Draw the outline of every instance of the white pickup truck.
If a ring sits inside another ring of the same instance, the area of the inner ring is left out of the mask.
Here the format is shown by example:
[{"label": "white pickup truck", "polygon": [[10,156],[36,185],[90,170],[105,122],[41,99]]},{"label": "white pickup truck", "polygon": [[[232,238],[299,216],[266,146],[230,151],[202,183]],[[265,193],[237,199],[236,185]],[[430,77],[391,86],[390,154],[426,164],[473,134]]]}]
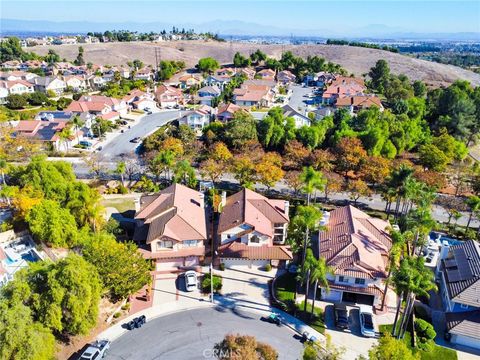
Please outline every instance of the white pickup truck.
[{"label": "white pickup truck", "polygon": [[80,360],[91,360],[102,359],[109,348],[110,346],[110,341],[106,340],[102,340],[98,341],[98,339],[95,343],[91,344],[88,347],[82,354],[79,359]]}]

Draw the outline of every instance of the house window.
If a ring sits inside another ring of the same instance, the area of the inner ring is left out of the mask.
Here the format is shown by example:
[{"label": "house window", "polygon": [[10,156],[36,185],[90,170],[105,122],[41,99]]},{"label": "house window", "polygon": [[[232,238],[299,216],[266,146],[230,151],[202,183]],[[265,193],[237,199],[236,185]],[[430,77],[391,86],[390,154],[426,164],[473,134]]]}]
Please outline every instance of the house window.
[{"label": "house window", "polygon": [[338,281],[342,283],[348,283],[348,279],[347,278],[346,280],[344,276],[339,276]]},{"label": "house window", "polygon": [[184,247],[193,247],[197,246],[197,240],[187,240],[183,242]]},{"label": "house window", "polygon": [[162,240],[164,241],[159,241],[157,244],[157,249],[166,249],[164,248],[172,249],[173,247],[173,241],[169,240]]},{"label": "house window", "polygon": [[365,279],[360,278],[356,278],[355,280],[355,284],[364,285],[365,283]]},{"label": "house window", "polygon": [[255,235],[250,238],[250,242],[255,243],[260,243],[260,238],[256,235]]}]

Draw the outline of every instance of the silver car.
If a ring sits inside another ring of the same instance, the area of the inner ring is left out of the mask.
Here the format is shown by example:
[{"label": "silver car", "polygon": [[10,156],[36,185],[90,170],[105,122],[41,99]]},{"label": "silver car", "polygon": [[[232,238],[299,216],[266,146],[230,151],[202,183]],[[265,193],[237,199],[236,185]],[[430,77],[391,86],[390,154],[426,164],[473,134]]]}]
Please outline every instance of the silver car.
[{"label": "silver car", "polygon": [[196,271],[191,270],[186,272],[185,272],[184,276],[185,282],[185,286],[187,291],[191,292],[198,288],[198,283],[197,276],[195,272]]}]

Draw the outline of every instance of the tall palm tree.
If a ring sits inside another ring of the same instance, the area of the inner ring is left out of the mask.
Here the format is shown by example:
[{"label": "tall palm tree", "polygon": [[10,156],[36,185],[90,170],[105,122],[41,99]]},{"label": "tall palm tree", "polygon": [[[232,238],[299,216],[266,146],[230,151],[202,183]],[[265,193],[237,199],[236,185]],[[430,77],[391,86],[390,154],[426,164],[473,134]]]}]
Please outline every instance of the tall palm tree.
[{"label": "tall palm tree", "polygon": [[327,274],[333,274],[333,268],[327,265],[325,258],[320,257],[319,259],[314,262],[311,270],[310,277],[310,282],[314,284],[314,291],[312,303],[312,308],[311,312],[310,317],[312,317],[314,313],[314,308],[318,286],[322,286],[328,293],[330,289],[327,278]]},{"label": "tall palm tree", "polygon": [[[436,289],[433,273],[424,266],[424,258],[408,256],[401,260],[400,265],[394,272],[393,279],[397,292],[401,294],[398,305],[392,332],[392,336],[399,338],[403,337],[412,311],[416,296],[422,296],[429,297],[428,291]],[[398,316],[402,301],[402,295],[405,296],[406,303],[399,327],[397,325]]]},{"label": "tall palm tree", "polygon": [[126,169],[126,163],[123,161],[119,161],[117,164],[115,171],[114,169],[115,174],[120,175],[121,179],[121,183],[123,187],[125,186],[124,183],[124,176]]},{"label": "tall palm tree", "polygon": [[307,306],[309,290],[309,286],[311,282],[311,275],[312,271],[315,267],[315,263],[317,262],[312,250],[309,248],[307,248],[305,260],[301,267],[300,267],[297,279],[299,281],[306,286],[305,293],[304,312],[308,311],[307,310]]},{"label": "tall palm tree", "polygon": [[322,216],[321,212],[315,207],[310,205],[311,206],[299,206],[297,209],[297,213],[294,220],[300,229],[304,230],[303,244],[302,265],[305,261],[309,240],[309,236],[310,230],[314,230],[317,229]]},{"label": "tall palm tree", "polygon": [[393,270],[397,267],[401,257],[405,243],[406,239],[405,235],[398,231],[392,230],[391,234],[392,242],[392,247],[390,250],[388,268],[388,274],[385,283],[384,294],[382,300],[381,309],[385,306],[386,297],[390,280]]},{"label": "tall palm tree", "polygon": [[307,195],[307,205],[310,205],[311,197],[312,193],[317,190],[323,191],[326,183],[326,179],[320,171],[316,171],[312,166],[307,166],[309,167],[304,167],[302,172],[300,175],[300,180],[303,184],[303,190]]},{"label": "tall palm tree", "polygon": [[406,188],[405,186],[407,181],[413,174],[414,170],[410,167],[402,163],[399,168],[393,170],[391,174],[388,182],[388,186],[396,190],[396,202],[394,219],[397,220],[400,213],[400,207],[402,199],[404,199],[406,194]]},{"label": "tall palm tree", "polygon": [[79,143],[79,136],[78,134],[80,129],[84,124],[84,123],[81,118],[77,115],[75,115],[72,121],[73,126],[74,125],[76,137],[77,137],[77,143]]}]

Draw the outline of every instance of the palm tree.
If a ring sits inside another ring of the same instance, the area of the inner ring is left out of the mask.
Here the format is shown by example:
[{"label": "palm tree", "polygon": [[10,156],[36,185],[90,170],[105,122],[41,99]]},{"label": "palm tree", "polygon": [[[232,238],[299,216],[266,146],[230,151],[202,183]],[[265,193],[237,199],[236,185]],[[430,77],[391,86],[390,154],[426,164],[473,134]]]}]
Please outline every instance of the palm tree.
[{"label": "palm tree", "polygon": [[126,169],[126,163],[123,161],[119,161],[114,172],[116,173],[114,174],[120,175],[122,187],[124,187],[124,176]]},{"label": "palm tree", "polygon": [[405,296],[406,303],[403,315],[400,324],[397,330],[397,323],[399,308],[402,302],[402,298],[400,298],[398,305],[392,332],[392,336],[399,338],[403,338],[412,311],[416,296],[422,296],[429,297],[428,291],[436,289],[433,273],[424,266],[424,258],[409,256],[401,260],[399,268],[394,271],[393,280],[397,290],[397,294],[399,292]]},{"label": "palm tree", "polygon": [[71,133],[71,129],[68,127],[64,127],[58,134],[58,135],[61,141],[65,146],[66,152],[68,153],[69,146],[69,142],[72,135]]},{"label": "palm tree", "polygon": [[404,247],[406,239],[405,240],[405,235],[398,231],[392,230],[391,234],[392,242],[392,247],[390,250],[388,268],[388,274],[385,283],[384,294],[382,300],[381,309],[383,309],[385,305],[385,302],[391,275],[393,271],[397,266],[400,259],[402,255],[402,251]]},{"label": "palm tree", "polygon": [[309,286],[311,282],[311,275],[312,271],[315,267],[315,263],[317,262],[312,250],[309,248],[307,248],[305,260],[301,267],[300,267],[297,279],[299,281],[306,286],[305,293],[304,311],[306,314],[307,308],[308,297],[309,291]]},{"label": "palm tree", "polygon": [[[472,219],[473,215],[479,212],[480,210],[480,197],[473,195],[468,198],[466,202],[469,208],[470,212],[468,220],[466,227],[466,230],[468,230]],[[3,172],[2,175],[3,177]]]},{"label": "palm tree", "polygon": [[311,270],[310,277],[310,282],[314,284],[314,291],[312,303],[312,308],[310,316],[311,317],[313,316],[316,297],[317,291],[319,285],[324,288],[328,293],[330,289],[327,278],[327,274],[333,274],[333,268],[327,265],[325,258],[320,257],[319,259],[315,261]]},{"label": "palm tree", "polygon": [[302,265],[305,261],[309,239],[309,231],[318,228],[319,221],[321,220],[322,216],[321,212],[317,208],[313,206],[299,206],[297,209],[297,213],[294,219],[299,228],[304,230],[303,244],[302,249],[303,247]]},{"label": "palm tree", "polygon": [[407,181],[412,175],[414,171],[412,168],[402,163],[399,168],[392,171],[390,178],[387,185],[392,188],[396,189],[396,202],[394,219],[396,220],[398,218],[400,210],[400,206],[402,199],[404,199],[406,192],[405,186]]},{"label": "palm tree", "polygon": [[316,190],[323,191],[326,183],[326,180],[324,176],[321,172],[314,170],[313,166],[307,166],[309,167],[304,167],[302,172],[300,175],[300,180],[303,184],[303,190],[307,195],[307,205],[310,205],[311,196]]},{"label": "palm tree", "polygon": [[78,133],[79,133],[80,128],[84,125],[84,123],[81,118],[77,115],[75,115],[72,121],[73,126],[74,124],[75,130],[75,131],[77,139],[77,143],[79,143],[80,142]]}]

